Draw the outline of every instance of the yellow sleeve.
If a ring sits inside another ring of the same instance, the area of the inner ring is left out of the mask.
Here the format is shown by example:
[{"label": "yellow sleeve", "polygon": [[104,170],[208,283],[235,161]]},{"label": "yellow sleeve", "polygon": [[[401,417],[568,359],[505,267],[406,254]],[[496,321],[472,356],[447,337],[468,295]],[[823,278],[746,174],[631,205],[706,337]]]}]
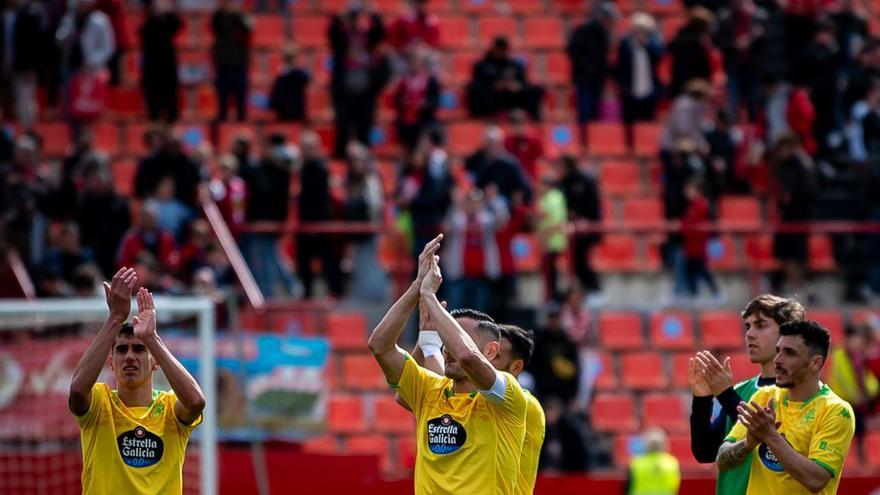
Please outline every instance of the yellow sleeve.
[{"label": "yellow sleeve", "polygon": [[103,383],[98,382],[93,385],[91,392],[90,405],[88,411],[84,414],[80,416],[75,416],[80,429],[86,429],[92,427],[96,424],[100,414],[100,410],[103,403],[109,400],[109,389],[107,385]]},{"label": "yellow sleeve", "polygon": [[173,391],[163,393],[163,401],[165,404],[165,414],[171,414],[173,417],[179,429],[188,435],[199,425],[200,425],[203,419],[203,415],[200,414],[198,418],[188,425],[179,419],[174,411],[178,399]]},{"label": "yellow sleeve", "polygon": [[426,392],[431,389],[442,386],[444,379],[438,375],[418,365],[410,355],[406,352],[403,371],[397,384],[391,384],[398,394],[410,407],[415,415],[418,416],[423,403]]},{"label": "yellow sleeve", "polygon": [[853,438],[855,426],[854,415],[851,407],[847,402],[830,407],[831,411],[827,414],[816,428],[816,433],[812,438],[808,457],[815,462],[829,471],[833,477],[838,477],[844,464],[846,456]]},{"label": "yellow sleeve", "polygon": [[524,424],[527,408],[527,398],[524,390],[514,376],[506,372],[501,373],[505,377],[506,385],[504,399],[500,401],[494,400],[487,401],[503,416],[511,418],[516,424]]}]

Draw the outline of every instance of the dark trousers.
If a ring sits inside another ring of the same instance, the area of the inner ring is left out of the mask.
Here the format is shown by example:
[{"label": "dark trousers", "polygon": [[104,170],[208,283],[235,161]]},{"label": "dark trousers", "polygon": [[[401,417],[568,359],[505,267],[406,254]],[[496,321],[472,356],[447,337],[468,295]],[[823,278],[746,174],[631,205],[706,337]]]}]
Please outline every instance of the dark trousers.
[{"label": "dark trousers", "polygon": [[562,253],[556,252],[545,252],[542,258],[542,268],[545,285],[545,296],[547,300],[562,301],[562,295],[558,288],[559,275],[557,267],[557,261]]},{"label": "dark trousers", "polygon": [[635,122],[654,121],[656,114],[656,99],[652,96],[645,98],[638,99],[631,96],[624,95],[621,99],[622,115],[625,126],[627,144],[630,148],[634,147],[635,141],[634,136],[633,125]]},{"label": "dark trousers", "polygon": [[592,292],[600,290],[600,282],[597,274],[590,264],[590,253],[595,245],[596,240],[593,236],[581,235],[577,235],[573,238],[572,255],[574,258],[573,262],[575,274],[584,291],[588,292]]},{"label": "dark trousers", "polygon": [[488,117],[500,112],[516,109],[525,110],[533,120],[541,120],[540,106],[544,93],[544,87],[529,85],[516,92],[506,91],[496,91],[481,85],[473,84],[468,89],[468,104],[470,113],[475,117]]},{"label": "dark trousers", "polygon": [[247,93],[248,88],[247,73],[245,70],[222,68],[218,68],[215,83],[218,101],[218,121],[224,121],[227,119],[228,105],[230,97],[234,98],[236,103],[238,121],[246,121]]},{"label": "dark trousers", "polygon": [[336,297],[341,297],[343,293],[342,275],[339,265],[339,261],[335,255],[328,234],[299,234],[296,240],[296,257],[297,271],[303,284],[306,298],[312,298],[315,274],[312,268],[312,260],[316,257],[320,258],[323,277],[332,295]]},{"label": "dark trousers", "polygon": [[718,290],[714,277],[708,269],[707,264],[705,259],[697,258],[685,258],[685,277],[684,277],[686,288],[690,295],[696,296],[698,292],[698,285],[701,279],[707,284],[713,294],[717,294]]},{"label": "dark trousers", "polygon": [[146,103],[150,120],[153,121],[163,120],[170,123],[177,121],[179,117],[178,93],[176,84],[169,84],[150,88],[144,89]]},{"label": "dark trousers", "polygon": [[123,52],[117,49],[108,61],[108,68],[110,72],[110,84],[114,87],[120,86],[121,82],[121,67]]},{"label": "dark trousers", "polygon": [[576,86],[577,119],[579,124],[583,124],[599,120],[599,106],[602,94],[602,86]]},{"label": "dark trousers", "polygon": [[376,96],[371,94],[354,94],[342,93],[334,96],[334,107],[336,130],[335,157],[344,158],[346,147],[350,140],[356,140],[367,146],[371,145],[370,134],[375,120],[376,104]]}]

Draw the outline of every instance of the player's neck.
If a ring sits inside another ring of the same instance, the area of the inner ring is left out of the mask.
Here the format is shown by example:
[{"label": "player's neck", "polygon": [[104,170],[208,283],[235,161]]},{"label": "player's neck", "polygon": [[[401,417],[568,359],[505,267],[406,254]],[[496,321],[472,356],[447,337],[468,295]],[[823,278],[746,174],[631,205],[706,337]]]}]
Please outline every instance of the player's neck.
[{"label": "player's neck", "polygon": [[812,398],[820,390],[820,383],[818,379],[807,379],[789,389],[789,400],[795,402],[804,402]]},{"label": "player's neck", "polygon": [[117,395],[122,402],[128,407],[146,407],[151,404],[153,394],[151,380],[141,386],[132,388],[128,387],[119,387],[117,390]]},{"label": "player's neck", "polygon": [[477,387],[473,383],[466,379],[459,380],[455,380],[453,383],[453,393],[471,393],[477,390]]},{"label": "player's neck", "polygon": [[765,379],[770,378],[775,378],[775,365],[774,360],[771,359],[766,362],[761,363],[761,372],[760,377]]}]

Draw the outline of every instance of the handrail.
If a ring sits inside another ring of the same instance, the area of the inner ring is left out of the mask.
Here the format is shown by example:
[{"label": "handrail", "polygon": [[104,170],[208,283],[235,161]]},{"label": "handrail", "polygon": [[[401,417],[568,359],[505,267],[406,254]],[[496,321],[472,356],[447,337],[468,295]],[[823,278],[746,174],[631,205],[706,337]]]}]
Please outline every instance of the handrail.
[{"label": "handrail", "polygon": [[245,261],[237,244],[227,224],[213,199],[206,196],[201,199],[201,205],[207,219],[219,241],[237,277],[241,283],[251,305],[256,309],[262,309],[266,302],[263,294],[256,282],[250,269]]},{"label": "handrail", "polygon": [[25,266],[20,257],[15,250],[10,249],[7,253],[7,258],[13,273],[26,299],[36,299],[36,291],[32,280]]}]

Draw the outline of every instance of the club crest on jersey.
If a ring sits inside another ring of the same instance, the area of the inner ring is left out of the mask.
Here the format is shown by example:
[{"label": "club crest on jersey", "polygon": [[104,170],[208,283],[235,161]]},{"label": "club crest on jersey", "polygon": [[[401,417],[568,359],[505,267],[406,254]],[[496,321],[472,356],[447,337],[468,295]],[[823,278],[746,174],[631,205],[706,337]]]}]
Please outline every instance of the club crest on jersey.
[{"label": "club crest on jersey", "polygon": [[781,464],[778,459],[773,452],[769,449],[765,443],[760,444],[759,451],[758,451],[760,459],[764,466],[772,471],[777,472],[783,472],[784,468]]},{"label": "club crest on jersey", "polygon": [[143,426],[138,425],[135,429],[125,432],[118,436],[117,441],[120,454],[124,463],[129,466],[138,468],[152,466],[161,460],[164,452],[164,444],[161,438],[145,429]]},{"label": "club crest on jersey", "polygon": [[458,451],[464,444],[467,438],[467,434],[463,426],[449,415],[445,414],[443,416],[429,420],[427,424],[428,434],[428,447],[431,452],[437,454],[449,454]]}]

